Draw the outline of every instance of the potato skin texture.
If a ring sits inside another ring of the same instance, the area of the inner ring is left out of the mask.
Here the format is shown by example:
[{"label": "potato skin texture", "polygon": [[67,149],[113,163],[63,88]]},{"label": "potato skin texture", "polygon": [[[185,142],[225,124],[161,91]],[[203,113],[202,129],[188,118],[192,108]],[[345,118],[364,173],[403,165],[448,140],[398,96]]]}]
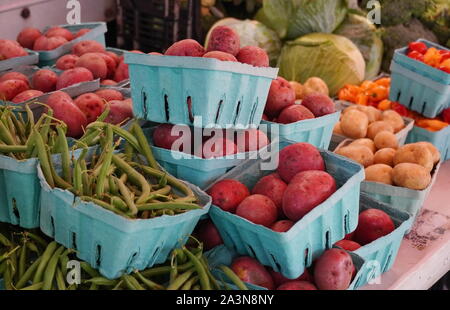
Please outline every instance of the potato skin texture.
[{"label": "potato skin texture", "polygon": [[425,168],[417,164],[411,163],[402,163],[395,166],[393,170],[393,180],[395,185],[407,188],[414,190],[424,190],[430,185],[431,181],[431,175],[429,171]]},{"label": "potato skin texture", "polygon": [[394,130],[391,124],[387,122],[383,121],[375,121],[369,125],[367,132],[367,138],[374,140],[377,134],[383,131],[388,131],[392,133],[394,133]]},{"label": "potato skin texture", "polygon": [[401,130],[405,127],[405,124],[403,119],[400,114],[392,110],[388,110],[383,112],[382,117],[383,120],[388,122],[393,126],[395,134]]},{"label": "potato skin texture", "polygon": [[394,157],[394,165],[397,165],[401,163],[413,163],[418,164],[424,167],[430,172],[433,168],[434,164],[433,160],[433,156],[427,148],[420,145],[414,144],[408,144],[399,148],[396,153]]},{"label": "potato skin texture", "polygon": [[335,152],[337,154],[348,158],[353,160],[357,162],[365,167],[371,166],[373,163],[373,158],[374,156],[372,152],[368,147],[364,146],[357,145],[355,146],[348,146],[340,148]]},{"label": "potato skin texture", "polygon": [[398,147],[398,141],[396,136],[392,133],[388,131],[381,131],[376,135],[374,139],[374,143],[377,149],[390,148],[397,149]]},{"label": "potato skin texture", "polygon": [[414,144],[425,147],[430,151],[433,157],[433,161],[435,165],[437,163],[440,161],[441,157],[440,151],[432,144],[429,142],[418,142]]},{"label": "potato skin texture", "polygon": [[346,113],[342,116],[341,123],[341,128],[346,136],[353,139],[357,139],[366,137],[369,123],[368,117],[365,113],[355,110],[351,110]]},{"label": "potato skin texture", "polygon": [[384,164],[389,166],[394,167],[394,164],[393,159],[396,153],[396,150],[391,148],[384,148],[377,151],[374,156],[374,164]]},{"label": "potato skin texture", "polygon": [[351,146],[359,145],[368,147],[373,153],[375,153],[377,149],[373,140],[366,138],[362,138],[354,141],[349,144]]},{"label": "potato skin texture", "polygon": [[393,181],[392,172],[393,168],[387,165],[383,164],[377,164],[368,167],[365,169],[365,173],[366,177],[364,181],[381,183],[389,185],[393,185]]}]

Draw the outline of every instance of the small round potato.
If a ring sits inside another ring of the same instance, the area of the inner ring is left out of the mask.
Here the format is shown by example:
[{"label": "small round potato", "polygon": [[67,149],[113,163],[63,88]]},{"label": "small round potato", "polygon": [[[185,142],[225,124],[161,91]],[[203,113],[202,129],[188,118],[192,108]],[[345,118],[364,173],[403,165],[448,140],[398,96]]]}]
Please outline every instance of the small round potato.
[{"label": "small round potato", "polygon": [[365,169],[365,177],[366,175],[365,181],[382,183],[385,184],[391,185],[393,184],[393,180],[392,175],[393,168],[387,165],[383,164],[376,164],[371,166],[370,166]]},{"label": "small round potato", "polygon": [[430,172],[433,168],[434,164],[433,157],[430,151],[426,147],[415,144],[408,144],[403,146],[399,148],[394,156],[394,165],[397,165],[401,163],[412,163],[420,165],[427,169]]},{"label": "small round potato", "polygon": [[398,141],[396,136],[392,133],[388,131],[381,131],[376,135],[374,139],[374,143],[377,149],[390,148],[397,149],[398,147]]},{"label": "small round potato", "polygon": [[433,161],[435,165],[437,163],[440,161],[441,157],[440,151],[432,144],[428,142],[418,142],[414,144],[424,147],[425,147],[430,151],[433,157]]},{"label": "small round potato", "polygon": [[374,142],[370,139],[366,138],[363,138],[355,140],[353,142],[348,145],[360,145],[368,147],[373,153],[375,153],[377,149]]},{"label": "small round potato", "polygon": [[372,106],[368,106],[366,109],[366,112],[365,112],[369,118],[369,123],[374,123],[372,122],[378,121],[382,119],[382,112],[376,108]]},{"label": "small round potato", "polygon": [[355,110],[351,110],[346,113],[342,116],[341,123],[341,128],[344,134],[348,137],[353,139],[357,139],[366,137],[368,126],[368,118],[366,114],[362,112]]},{"label": "small round potato", "polygon": [[393,177],[393,181],[395,185],[415,190],[423,190],[427,188],[431,182],[431,174],[427,169],[420,165],[412,163],[402,163],[395,166],[392,173]]},{"label": "small round potato", "polygon": [[373,140],[378,133],[382,131],[388,131],[392,133],[394,133],[394,130],[391,124],[387,122],[383,121],[376,121],[369,125],[367,133],[367,138],[371,139]]},{"label": "small round potato", "polygon": [[334,125],[333,133],[339,135],[344,135],[344,133],[342,131],[341,126],[341,122],[339,122],[341,121],[337,122],[335,126]]},{"label": "small round potato", "polygon": [[384,148],[377,151],[374,156],[374,164],[384,164],[393,167],[394,165],[393,159],[397,150],[390,148]]},{"label": "small round potato", "polygon": [[382,120],[390,123],[394,129],[395,134],[396,133],[403,129],[405,126],[404,120],[403,119],[400,114],[399,114],[393,110],[387,110],[382,113]]},{"label": "small round potato", "polygon": [[373,158],[374,156],[372,152],[368,147],[360,145],[356,145],[352,146],[348,146],[340,148],[336,151],[336,154],[346,157],[353,160],[357,162],[365,167],[367,167],[373,164]]}]

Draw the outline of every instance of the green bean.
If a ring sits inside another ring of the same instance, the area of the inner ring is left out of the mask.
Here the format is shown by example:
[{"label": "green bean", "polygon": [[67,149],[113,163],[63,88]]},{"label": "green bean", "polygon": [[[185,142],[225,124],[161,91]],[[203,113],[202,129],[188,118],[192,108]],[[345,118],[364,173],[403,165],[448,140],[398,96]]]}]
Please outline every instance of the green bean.
[{"label": "green bean", "polygon": [[60,257],[60,267],[64,276],[65,277],[66,277],[68,272],[67,271],[67,267],[69,260],[69,256],[70,251],[66,250]]},{"label": "green bean", "polygon": [[114,207],[119,209],[120,210],[124,212],[127,212],[129,209],[127,203],[120,198],[121,197],[116,196],[112,196],[111,199],[111,203]]},{"label": "green bean", "polygon": [[122,286],[124,281],[122,280],[120,280],[117,284],[112,290],[117,290],[121,289],[121,285]]},{"label": "green bean", "polygon": [[65,249],[63,245],[55,251],[48,264],[44,274],[44,283],[43,290],[50,290],[52,286],[54,279],[57,266],[57,264],[61,255]]},{"label": "green bean", "polygon": [[101,200],[97,199],[87,196],[81,196],[80,199],[85,201],[94,203],[104,208],[117,214],[128,218],[129,216],[125,213],[117,209],[113,206]]},{"label": "green bean", "polygon": [[[52,160],[50,159],[49,162],[50,169],[56,186],[58,187],[66,190],[71,188],[73,186],[67,182],[61,177],[58,175],[54,167]],[[50,152],[49,149],[46,149],[48,158],[51,158]]]},{"label": "green bean", "polygon": [[142,153],[150,166],[151,167],[155,169],[159,169],[158,163],[156,161],[154,157],[151,149],[142,129],[135,121],[132,128],[135,135],[142,150]]},{"label": "green bean", "polygon": [[195,285],[192,289],[193,290],[201,290],[201,289],[199,285]]},{"label": "green bean", "polygon": [[171,210],[191,210],[202,209],[202,207],[196,204],[187,203],[165,202],[162,202],[158,203],[149,203],[145,204],[137,205],[137,207],[139,211],[155,210],[162,210],[166,209]]},{"label": "green bean", "polygon": [[140,281],[150,289],[153,290],[165,290],[165,287],[144,277],[140,272],[136,271],[135,273],[135,277],[136,275]]},{"label": "green bean", "polygon": [[211,290],[211,287],[210,280],[204,267],[201,261],[192,253],[185,247],[183,247],[183,250],[189,258],[190,260],[193,264],[197,271],[202,289],[207,290]]},{"label": "green bean", "polygon": [[215,277],[212,274],[208,265],[208,263],[205,257],[203,255],[200,259],[200,260],[204,267],[212,285],[213,289],[217,290],[221,289],[220,288]]},{"label": "green bean", "polygon": [[[141,272],[142,275],[147,278],[151,278],[157,276],[165,275],[169,274],[173,267],[169,266],[160,266],[162,267],[157,267],[145,270]],[[178,272],[182,272],[187,270],[193,266],[192,262],[188,262],[188,263],[178,266],[177,267]]]},{"label": "green bean", "polygon": [[50,160],[47,155],[44,142],[41,136],[36,130],[37,129],[33,129],[33,133],[35,136],[36,143],[36,147],[38,154],[42,171],[47,182],[50,186],[52,188],[56,187],[55,186],[55,185],[52,173],[50,166]]},{"label": "green bean", "polygon": [[0,232],[0,244],[2,244],[6,247],[12,247],[12,244],[10,240],[2,234]]},{"label": "green bean", "polygon": [[96,277],[85,281],[86,283],[95,284],[98,286],[113,286],[117,285],[119,281],[117,280],[112,280],[102,277]]},{"label": "green bean", "polygon": [[145,288],[141,286],[137,280],[133,277],[129,275],[123,275],[122,278],[123,279],[125,283],[128,288],[128,289],[133,290],[145,290]]},{"label": "green bean", "polygon": [[241,290],[248,290],[248,288],[244,283],[229,267],[223,265],[219,266],[219,267],[230,280]]},{"label": "green bean", "polygon": [[[118,135],[127,141],[140,153],[142,153],[142,151],[137,140],[132,134],[125,130],[117,126],[113,125],[112,128],[114,133]],[[87,128],[101,128],[103,129],[106,125],[107,124],[99,122],[96,122],[89,124]]]},{"label": "green bean", "polygon": [[190,290],[194,284],[195,285],[198,282],[199,278],[198,276],[195,276],[193,277],[186,282],[185,283],[181,288],[181,290]]},{"label": "green bean", "polygon": [[37,283],[42,281],[43,277],[43,273],[52,257],[53,253],[56,251],[58,244],[54,241],[47,246],[47,247],[42,256],[42,259],[39,265],[33,278],[33,283]]},{"label": "green bean", "polygon": [[84,193],[83,194],[87,196],[92,196],[92,185],[93,181],[89,174],[85,161],[81,161],[80,166],[81,164],[82,173],[81,177],[83,186]]},{"label": "green bean", "polygon": [[8,129],[3,122],[0,122],[0,139],[4,141],[6,144],[10,145],[14,145],[16,144],[12,135],[11,134],[10,130],[8,130]]},{"label": "green bean", "polygon": [[48,141],[48,135],[50,128],[53,114],[53,110],[51,109],[50,109],[46,112],[48,113],[44,115],[45,119],[45,121],[43,125],[42,126],[40,133],[45,145]]},{"label": "green bean", "polygon": [[189,280],[191,276],[195,271],[196,269],[194,268],[192,268],[190,269],[179,276],[167,287],[167,290],[178,290],[185,282]]},{"label": "green bean", "polygon": [[138,210],[135,204],[130,192],[127,187],[120,179],[117,179],[115,180],[118,186],[119,190],[123,197],[125,202],[130,209],[130,212],[131,216],[135,216],[138,214]]},{"label": "green bean", "polygon": [[44,282],[40,282],[35,284],[34,284],[24,288],[23,288],[19,290],[24,290],[24,291],[28,290],[30,291],[41,290],[43,288],[44,284]]},{"label": "green bean", "polygon": [[116,182],[115,181],[113,176],[109,176],[108,178],[109,186],[110,193],[114,195],[118,195],[119,193]]},{"label": "green bean", "polygon": [[69,150],[67,142],[67,139],[62,127],[60,126],[56,126],[56,129],[58,133],[58,139],[60,140],[60,144],[61,150],[59,150],[61,154],[62,169],[63,173],[63,177],[65,181],[70,183],[72,179],[70,165],[70,157]]},{"label": "green bean", "polygon": [[62,272],[60,267],[58,267],[56,271],[56,281],[58,290],[66,290],[67,287],[66,286],[63,272]]},{"label": "green bean", "polygon": [[91,267],[91,265],[86,262],[82,262],[81,261],[80,266],[89,276],[93,278],[101,276],[100,275],[98,271]]},{"label": "green bean", "polygon": [[26,247],[31,251],[35,253],[39,256],[41,252],[35,244],[30,241],[29,241],[27,242],[26,243]]},{"label": "green bean", "polygon": [[34,241],[38,243],[41,247],[46,248],[48,246],[48,242],[47,242],[41,237],[29,231],[25,232],[26,236],[30,238]]},{"label": "green bean", "polygon": [[27,115],[27,121],[28,121],[27,125],[28,133],[31,134],[31,131],[35,124],[34,114],[33,113],[29,106],[29,104],[27,104],[26,103],[25,108]]},{"label": "green bean", "polygon": [[114,147],[112,146],[113,142],[113,133],[112,128],[109,124],[106,128],[107,135],[106,136],[107,140],[107,144],[104,150],[105,154],[106,152],[105,158],[101,167],[99,175],[97,179],[96,192],[96,196],[101,199],[103,195],[105,190],[105,185],[107,178],[107,173],[111,163],[114,150]]},{"label": "green bean", "polygon": [[0,276],[4,273],[7,267],[7,261],[2,261],[4,262],[0,263]]},{"label": "green bean", "polygon": [[16,285],[16,288],[19,289],[23,288],[29,281],[33,276],[40,265],[40,264],[42,260],[42,256],[40,256],[26,271],[22,277],[19,280]]},{"label": "green bean", "polygon": [[175,256],[172,256],[171,263],[171,270],[169,276],[169,283],[170,285],[173,284],[173,283],[178,276],[177,263],[175,259]]},{"label": "green bean", "polygon": [[12,113],[10,118],[19,136],[19,142],[24,143],[25,143],[26,139],[26,131],[24,125],[23,127],[23,123],[19,122],[14,113]]},{"label": "green bean", "polygon": [[5,254],[0,256],[0,262],[1,262],[11,257],[16,251],[20,249],[20,246],[15,247],[13,250],[12,250],[9,252]]},{"label": "green bean", "polygon": [[14,290],[14,288],[12,282],[13,281],[12,279],[11,270],[9,264],[7,264],[7,267],[3,275],[4,285],[6,290]]},{"label": "green bean", "polygon": [[27,247],[25,243],[24,244],[21,248],[19,258],[19,266],[18,275],[19,279],[23,276],[26,270],[27,254]]},{"label": "green bean", "polygon": [[148,182],[143,175],[138,172],[122,159],[118,156],[113,154],[112,159],[113,163],[121,170],[125,173],[127,174],[128,178],[131,182],[136,183],[141,186],[142,192],[141,196],[140,197],[137,201],[136,203],[138,204],[145,200],[146,197],[150,195],[151,191],[151,187]]},{"label": "green bean", "polygon": [[89,289],[90,290],[98,290],[98,286],[94,283],[92,283]]}]

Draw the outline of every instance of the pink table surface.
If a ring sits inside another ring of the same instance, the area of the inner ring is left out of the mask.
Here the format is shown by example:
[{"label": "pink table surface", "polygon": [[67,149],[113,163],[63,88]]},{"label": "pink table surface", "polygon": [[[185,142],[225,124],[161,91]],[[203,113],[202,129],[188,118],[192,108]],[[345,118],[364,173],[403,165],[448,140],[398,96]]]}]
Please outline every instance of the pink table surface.
[{"label": "pink table surface", "polygon": [[361,288],[361,290],[424,290],[428,289],[450,270],[450,161],[446,161],[441,167],[436,182],[431,191],[425,203],[421,214],[417,219],[411,232],[404,238],[394,265],[391,270],[381,276],[372,283]]}]

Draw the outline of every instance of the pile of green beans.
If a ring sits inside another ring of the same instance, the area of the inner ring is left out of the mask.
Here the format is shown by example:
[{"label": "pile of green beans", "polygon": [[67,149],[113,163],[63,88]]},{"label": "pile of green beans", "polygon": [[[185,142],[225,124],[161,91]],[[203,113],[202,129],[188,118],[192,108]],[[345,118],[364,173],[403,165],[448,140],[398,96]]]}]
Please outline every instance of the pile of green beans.
[{"label": "pile of green beans", "polygon": [[[94,203],[121,216],[132,219],[147,219],[167,215],[177,215],[188,211],[203,208],[197,203],[198,199],[194,193],[187,185],[163,171],[159,166],[154,158],[148,142],[139,124],[135,122],[128,131],[118,126],[98,121],[90,124],[86,129],[86,135],[75,143],[75,147],[83,150],[78,158],[71,156],[68,144],[61,143],[61,173],[56,172],[55,165],[45,152],[39,152],[39,158],[43,174],[51,187],[57,187],[70,191],[84,201]],[[92,142],[91,137],[96,137],[98,144],[96,155],[88,156],[88,147]],[[116,150],[121,144],[125,151],[121,153]]]},{"label": "pile of green beans", "polygon": [[245,285],[227,266],[219,266],[226,278],[219,280],[212,275],[210,267],[204,255],[202,244],[187,246],[174,250],[166,263],[141,271],[135,271],[113,280],[102,277],[100,273],[86,262],[80,261],[80,282],[68,284],[67,275],[71,271],[68,267],[68,261],[76,260],[75,251],[60,246],[54,241],[50,241],[38,232],[26,231],[19,231],[14,228],[8,228],[8,232],[0,234],[0,279],[4,280],[4,285],[7,290],[209,290],[230,289],[226,282],[232,283],[241,290],[248,290]]}]

